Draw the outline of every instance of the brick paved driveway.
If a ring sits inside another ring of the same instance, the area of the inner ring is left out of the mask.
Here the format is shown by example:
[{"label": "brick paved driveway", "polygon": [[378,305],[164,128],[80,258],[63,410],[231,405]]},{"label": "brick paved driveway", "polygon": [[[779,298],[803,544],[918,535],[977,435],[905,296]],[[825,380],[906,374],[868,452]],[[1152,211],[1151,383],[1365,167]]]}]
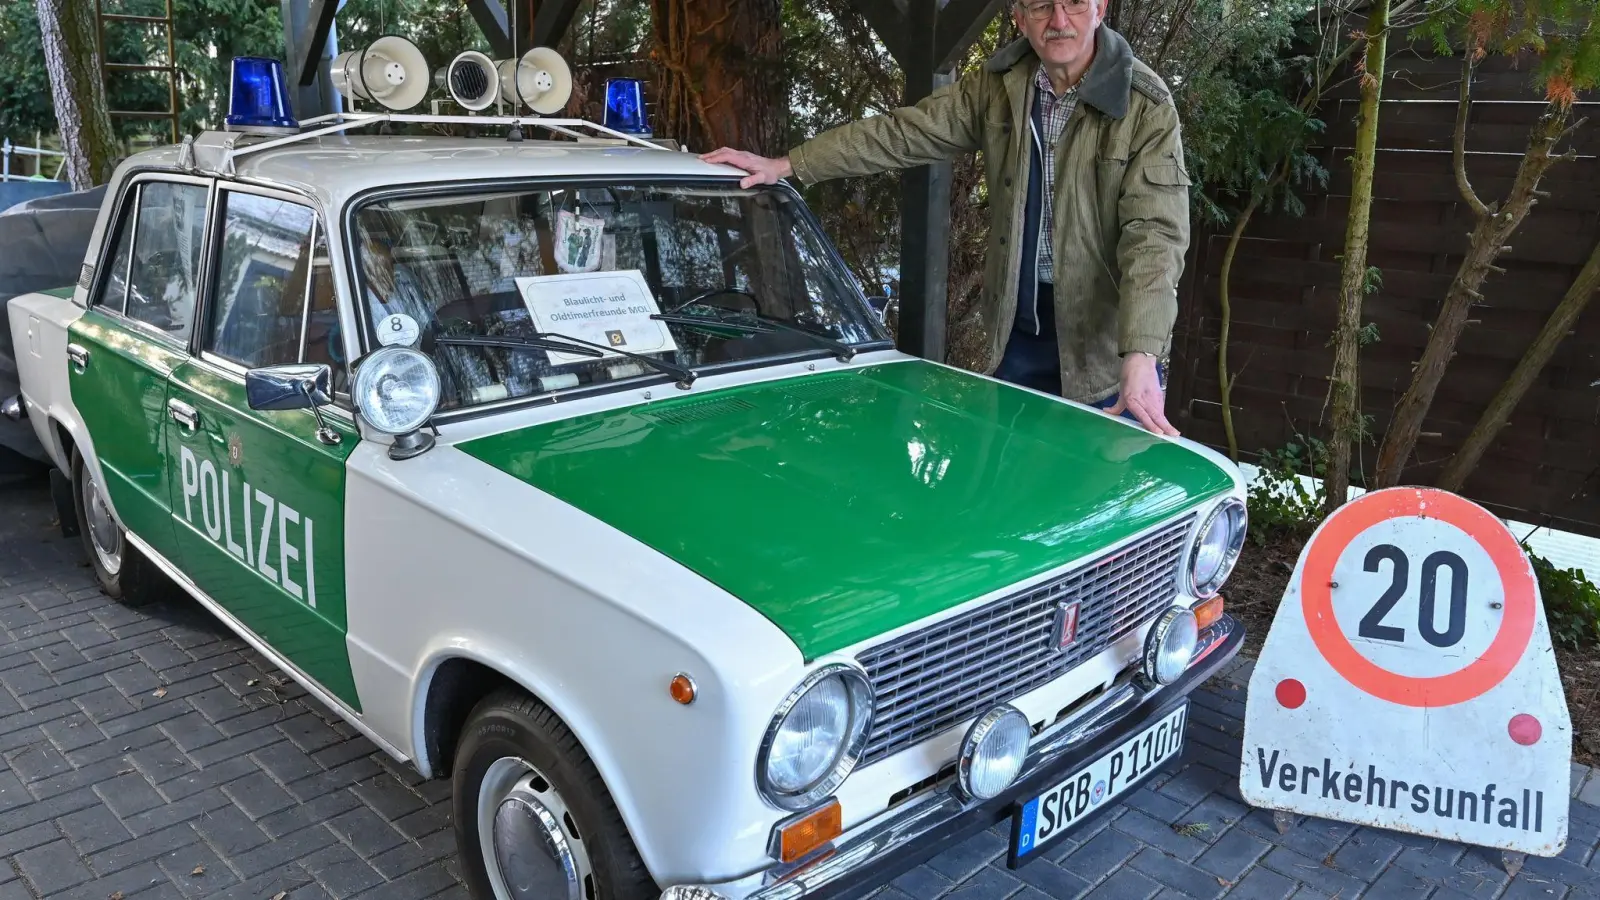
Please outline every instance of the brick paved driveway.
[{"label": "brick paved driveway", "polygon": [[[456,879],[445,782],[421,783],[315,702],[193,604],[178,597],[136,613],[112,603],[95,589],[75,541],[60,538],[44,484],[0,485],[0,861],[0,900],[200,897],[285,899],[465,897]],[[1600,809],[1575,801],[1570,846],[1561,860],[1530,859],[1518,877],[1509,880],[1490,855],[1463,846],[1308,819],[1280,837],[1267,814],[1241,805],[1235,784],[1244,693],[1231,684],[1197,693],[1185,766],[1046,859],[1013,873],[1003,868],[1004,837],[990,831],[906,875],[877,894],[878,900],[1097,898],[1372,898],[1600,900],[1600,872],[1587,868],[1600,834]]]}]

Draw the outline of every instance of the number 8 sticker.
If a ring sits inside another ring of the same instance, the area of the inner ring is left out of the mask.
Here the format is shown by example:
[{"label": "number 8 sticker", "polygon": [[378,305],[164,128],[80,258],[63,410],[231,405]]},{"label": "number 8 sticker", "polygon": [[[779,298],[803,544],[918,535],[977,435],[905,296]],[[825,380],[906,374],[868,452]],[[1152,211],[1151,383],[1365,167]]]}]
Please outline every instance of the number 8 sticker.
[{"label": "number 8 sticker", "polygon": [[377,325],[379,343],[384,346],[413,346],[417,341],[421,331],[416,320],[403,312],[386,316]]}]

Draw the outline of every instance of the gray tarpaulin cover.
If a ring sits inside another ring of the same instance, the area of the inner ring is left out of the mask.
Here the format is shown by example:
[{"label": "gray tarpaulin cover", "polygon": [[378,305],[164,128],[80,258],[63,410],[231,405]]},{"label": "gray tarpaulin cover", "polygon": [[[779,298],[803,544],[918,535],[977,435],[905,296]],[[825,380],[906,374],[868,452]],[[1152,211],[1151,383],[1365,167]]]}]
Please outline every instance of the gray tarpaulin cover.
[{"label": "gray tarpaulin cover", "polygon": [[[13,297],[34,291],[71,286],[77,283],[90,237],[105,191],[104,186],[81,192],[71,192],[27,201],[0,212],[0,307],[6,307]],[[40,461],[48,460],[29,423],[14,423],[0,416],[0,446]],[[8,315],[0,317],[0,399],[19,393],[18,372]]]}]

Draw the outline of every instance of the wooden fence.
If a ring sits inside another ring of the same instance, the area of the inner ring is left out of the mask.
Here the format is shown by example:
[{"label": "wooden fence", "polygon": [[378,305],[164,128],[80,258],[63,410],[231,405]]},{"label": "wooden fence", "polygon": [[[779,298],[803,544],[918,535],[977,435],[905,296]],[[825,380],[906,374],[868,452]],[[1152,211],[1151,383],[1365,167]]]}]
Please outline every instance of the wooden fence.
[{"label": "wooden fence", "polygon": [[[1329,125],[1317,153],[1331,174],[1328,190],[1310,196],[1305,216],[1259,215],[1246,233],[1232,268],[1230,368],[1237,375],[1232,398],[1235,429],[1244,455],[1283,447],[1296,432],[1326,437],[1330,415],[1328,379],[1351,178],[1348,163],[1359,100],[1353,79],[1331,94],[1318,116]],[[1367,473],[1374,469],[1376,450],[1468,242],[1475,221],[1456,188],[1450,154],[1460,73],[1459,60],[1402,54],[1392,62],[1381,114],[1370,264],[1381,269],[1382,287],[1366,299],[1362,322],[1376,324],[1381,339],[1361,351],[1362,404],[1373,434],[1356,459]],[[1508,273],[1491,276],[1429,413],[1405,483],[1432,484],[1600,240],[1600,103],[1584,102],[1576,114],[1590,119],[1574,140],[1581,159],[1558,164],[1541,186],[1553,195],[1541,201],[1509,242],[1512,250],[1499,261]],[[1462,493],[1507,517],[1600,536],[1600,302],[1594,304],[1563,343],[1468,482]],[[1229,235],[1196,231],[1180,301],[1170,405],[1184,434],[1215,447],[1226,447],[1217,383],[1218,275]],[[1542,103],[1528,75],[1502,60],[1489,60],[1477,76],[1467,144],[1470,180],[1486,203],[1505,196]]]}]

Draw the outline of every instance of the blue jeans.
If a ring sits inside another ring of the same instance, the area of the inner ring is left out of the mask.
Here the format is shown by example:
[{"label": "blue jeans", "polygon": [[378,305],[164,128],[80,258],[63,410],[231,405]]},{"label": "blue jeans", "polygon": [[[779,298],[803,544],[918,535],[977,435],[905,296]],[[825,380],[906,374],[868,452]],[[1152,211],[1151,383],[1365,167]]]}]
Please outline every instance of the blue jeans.
[{"label": "blue jeans", "polygon": [[[1020,320],[1014,327],[1001,362],[995,374],[995,378],[1057,396],[1063,394],[1060,376],[1060,353],[1054,329],[1052,285],[1040,283],[1038,297],[1038,319],[1041,333],[1036,335],[1022,326]],[[1102,409],[1110,409],[1119,401],[1119,392],[1090,405]],[[1158,363],[1158,377],[1164,392],[1167,384],[1166,365]],[[1130,411],[1125,410],[1121,416],[1137,421]]]}]

